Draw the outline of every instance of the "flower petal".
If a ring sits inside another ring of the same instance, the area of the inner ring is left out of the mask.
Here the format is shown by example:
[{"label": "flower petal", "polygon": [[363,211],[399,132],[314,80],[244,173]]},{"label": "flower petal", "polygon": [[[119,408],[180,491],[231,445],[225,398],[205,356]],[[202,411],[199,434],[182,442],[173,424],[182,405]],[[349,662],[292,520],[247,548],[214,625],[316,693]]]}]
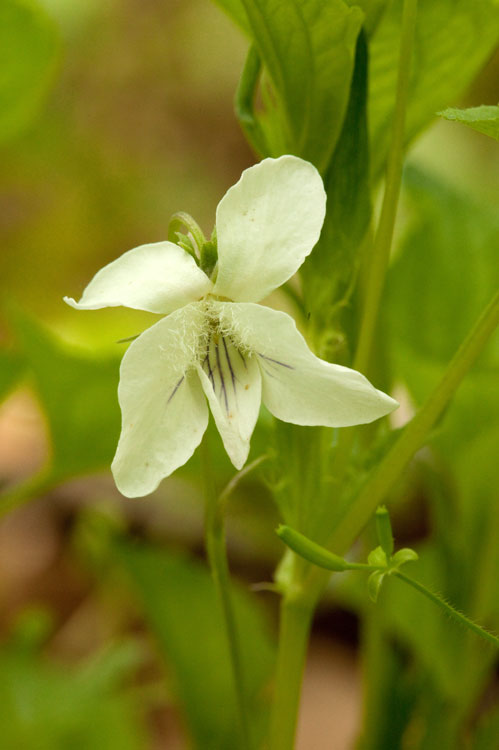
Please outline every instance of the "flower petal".
[{"label": "flower petal", "polygon": [[239,301],[258,301],[289,279],[299,268],[318,240],[325,215],[326,196],[320,175],[312,164],[293,156],[286,155],[276,159],[268,158],[244,171],[238,183],[228,190],[218,206],[216,219],[218,252],[218,274],[213,293]]},{"label": "flower petal", "polygon": [[208,422],[208,410],[199,379],[193,365],[197,352],[197,344],[204,317],[200,304],[192,304],[164,318],[143,333],[131,344],[122,360],[118,393],[122,412],[122,431],[112,468],[117,487],[125,496],[136,497],[148,494],[156,488],[161,480],[187,461],[201,441]]},{"label": "flower petal", "polygon": [[372,386],[366,378],[357,371],[338,365],[328,363],[318,358],[311,352],[292,319],[287,314],[254,304],[220,305],[222,325],[231,326],[240,342],[256,353],[262,373],[262,400],[272,414],[281,420],[302,425],[320,425],[340,427],[370,422],[393,411],[398,405],[396,401]]},{"label": "flower petal", "polygon": [[214,419],[229,457],[236,468],[240,469],[246,461],[250,447],[250,440],[258,416],[261,400],[261,377],[259,367],[255,357],[247,356],[236,348],[229,338],[218,333],[212,335],[208,343],[206,354],[198,369],[202,385],[209,402]]},{"label": "flower petal", "polygon": [[86,288],[79,303],[68,297],[63,298],[69,305],[77,309],[98,309],[106,307],[124,306],[156,313],[166,314],[200,298],[210,291],[212,283],[190,255],[175,244],[168,241],[142,245],[127,252],[98,271]]}]

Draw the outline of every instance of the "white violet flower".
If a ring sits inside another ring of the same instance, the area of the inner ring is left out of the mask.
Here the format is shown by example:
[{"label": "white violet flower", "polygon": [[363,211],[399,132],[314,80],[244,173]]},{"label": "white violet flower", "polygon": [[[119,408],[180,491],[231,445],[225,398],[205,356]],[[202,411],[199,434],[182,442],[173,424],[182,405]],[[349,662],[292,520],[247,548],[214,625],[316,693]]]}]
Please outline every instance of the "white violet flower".
[{"label": "white violet flower", "polygon": [[210,278],[186,250],[169,241],[139,246],[102,268],[86,288],[79,303],[68,297],[64,301],[78,309],[95,309],[120,305],[166,315],[132,342],[122,360],[118,393],[122,414],[122,430],[112,468],[117,487],[127,497],[143,496],[153,491],[161,481],[189,459],[201,441],[208,424],[207,399],[230,460],[238,470],[246,461],[261,401],[276,418],[297,424],[339,427],[371,422],[395,409],[398,403],[372,386],[360,372],[318,359],[309,349],[290,316],[256,303],[293,276],[317,242],[324,221],[326,197],[321,178],[314,165],[288,154],[277,159],[267,159],[244,171],[239,181],[225,194],[216,211],[218,261]]}]

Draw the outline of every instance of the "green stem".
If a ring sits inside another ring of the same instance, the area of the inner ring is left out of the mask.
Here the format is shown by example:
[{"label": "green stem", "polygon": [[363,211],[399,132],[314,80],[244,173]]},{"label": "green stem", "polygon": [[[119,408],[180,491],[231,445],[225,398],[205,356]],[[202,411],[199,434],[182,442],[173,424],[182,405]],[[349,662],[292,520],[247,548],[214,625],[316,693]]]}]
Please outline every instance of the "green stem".
[{"label": "green stem", "polygon": [[[371,479],[367,482],[353,502],[345,510],[328,542],[327,546],[343,554],[347,551],[368,520],[399,476],[406,464],[423,443],[429,432],[450,401],[462,380],[479,355],[491,335],[499,323],[499,291],[482,314],[474,327],[448,366],[442,379],[421,409],[383,460]],[[314,567],[303,582],[303,587],[307,594],[311,613],[331,574]],[[286,675],[287,680],[301,680],[301,671],[297,670],[294,675]],[[295,647],[298,652],[303,650],[307,644],[296,642]],[[282,688],[291,691],[293,686],[286,686]],[[307,638],[307,634],[303,629],[302,634],[303,638]]]},{"label": "green stem", "polygon": [[395,105],[392,127],[391,145],[388,158],[385,189],[382,208],[369,264],[369,270],[358,343],[353,367],[364,372],[368,365],[390,253],[401,182],[404,148],[405,121],[410,73],[417,12],[417,0],[404,0]]},{"label": "green stem", "polygon": [[458,387],[470,368],[474,363],[499,323],[499,292],[497,292],[449,364],[441,380],[417,414],[407,426],[398,440],[360,491],[354,500],[344,511],[327,545],[342,554],[346,551],[357,536],[400,475],[408,462],[414,454],[424,443],[427,436],[449,403]]},{"label": "green stem", "polygon": [[211,469],[208,440],[206,435],[201,447],[206,499],[205,534],[207,554],[215,586],[222,610],[231,663],[240,733],[240,744],[241,750],[250,750],[252,745],[251,740],[249,714],[246,702],[246,694],[240,643],[236,624],[236,620],[232,601],[230,576],[226,551],[224,515],[223,510],[224,506],[217,495]]},{"label": "green stem", "polygon": [[270,750],[293,750],[296,729],[302,678],[306,657],[309,633],[314,610],[314,602],[291,593],[283,595],[280,610],[279,646],[275,679],[275,690],[270,729]]},{"label": "green stem", "polygon": [[393,571],[392,574],[411,586],[445,611],[448,616],[462,625],[472,630],[475,634],[491,643],[499,649],[499,638],[483,628],[455,608],[441,597],[427,588],[422,584],[399,571]]},{"label": "green stem", "polygon": [[[323,569],[335,572],[343,572],[351,570],[377,572],[395,576],[407,583],[445,610],[450,617],[468,628],[481,637],[499,647],[499,638],[483,628],[468,617],[454,608],[450,603],[415,580],[410,578],[394,567],[403,550],[400,550],[393,558],[393,539],[390,526],[389,538],[385,540],[390,548],[387,557],[389,561],[389,566],[357,563],[350,563],[342,558],[314,542],[290,527],[280,526],[277,531],[278,536],[295,552],[309,562]],[[387,537],[387,530],[386,523],[381,522],[381,535]],[[378,517],[388,518],[381,508],[381,512]],[[413,559],[417,559],[417,555],[411,550],[404,550],[413,553]],[[406,554],[406,561],[410,561]]]}]

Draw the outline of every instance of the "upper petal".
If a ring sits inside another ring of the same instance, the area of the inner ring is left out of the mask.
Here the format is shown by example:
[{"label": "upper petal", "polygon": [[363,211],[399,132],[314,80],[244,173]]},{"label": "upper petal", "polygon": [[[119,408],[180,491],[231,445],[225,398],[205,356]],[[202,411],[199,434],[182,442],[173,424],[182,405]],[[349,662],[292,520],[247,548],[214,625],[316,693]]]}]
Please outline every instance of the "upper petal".
[{"label": "upper petal", "polygon": [[218,251],[218,274],[213,293],[239,301],[258,301],[287,280],[297,271],[318,240],[325,215],[326,196],[320,175],[312,164],[293,156],[285,155],[276,159],[268,158],[243,172],[241,178],[226,194],[218,205],[216,219]]},{"label": "upper petal", "polygon": [[208,423],[208,408],[196,371],[193,366],[199,334],[204,318],[200,306],[193,304],[171,314],[148,329],[130,345],[122,360],[118,393],[122,412],[122,430],[112,468],[117,487],[127,497],[145,496],[156,489],[160,481],[188,460],[201,440]]},{"label": "upper petal", "polygon": [[247,355],[238,349],[228,337],[219,333],[214,333],[209,340],[206,352],[198,368],[202,385],[209,402],[212,413],[226,450],[234,466],[239,469],[245,464],[250,448],[250,440],[258,416],[261,400],[261,377],[259,367],[255,357]]},{"label": "upper petal", "polygon": [[340,427],[370,422],[393,411],[398,405],[396,401],[377,389],[359,372],[342,366],[328,363],[318,358],[311,352],[292,319],[287,314],[254,304],[233,304],[225,306],[222,313],[226,325],[231,325],[234,331],[246,345],[256,353],[262,374],[262,400],[272,414],[281,420],[303,425],[320,425]]},{"label": "upper petal", "polygon": [[98,271],[86,288],[79,303],[68,297],[63,298],[69,305],[77,309],[97,309],[105,307],[124,306],[156,313],[166,314],[200,298],[210,291],[213,284],[188,253],[173,243],[165,241],[140,246],[127,252]]}]

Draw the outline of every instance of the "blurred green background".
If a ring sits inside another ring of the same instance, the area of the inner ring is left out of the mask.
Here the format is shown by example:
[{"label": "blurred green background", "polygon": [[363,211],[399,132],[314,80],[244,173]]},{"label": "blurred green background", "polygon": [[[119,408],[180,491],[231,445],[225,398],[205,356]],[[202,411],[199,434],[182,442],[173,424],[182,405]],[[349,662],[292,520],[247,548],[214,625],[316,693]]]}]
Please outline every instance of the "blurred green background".
[{"label": "blurred green background", "polygon": [[[40,72],[38,90],[7,120],[0,119],[0,293],[2,302],[0,395],[8,395],[0,408],[0,480],[6,489],[21,486],[6,496],[13,507],[30,494],[41,497],[5,516],[0,525],[0,625],[4,642],[0,654],[0,718],[7,748],[182,748],[184,715],[202,733],[220,710],[233,711],[223,683],[201,718],[196,714],[207,695],[196,694],[185,675],[190,659],[200,662],[212,651],[204,669],[216,671],[223,659],[206,571],[197,561],[202,555],[202,509],[196,458],[147,500],[122,500],[105,469],[119,430],[115,393],[121,349],[116,340],[139,333],[154,317],[123,309],[79,313],[63,305],[63,294],[77,297],[97,269],[133,246],[165,239],[170,215],[181,209],[193,215],[207,233],[211,232],[217,203],[253,158],[234,116],[232,101],[248,45],[239,30],[209,0],[43,0],[32,31],[19,24],[16,46],[25,67],[18,80],[33,81]],[[359,725],[361,685],[356,661],[357,623],[347,596],[344,604],[324,609],[319,617],[305,687],[300,748],[325,748],[327,733],[334,727],[339,748],[348,747]],[[499,153],[496,142],[449,122],[439,122],[422,136],[411,152],[411,163],[445,181],[473,201],[493,202],[499,193]],[[243,487],[233,502],[229,541],[233,567],[244,581],[268,580],[281,550],[272,533],[277,516],[264,483],[255,479]],[[499,101],[499,55],[495,55],[459,104],[468,106]],[[271,616],[252,612],[259,635],[254,684],[270,670],[273,598],[260,594]],[[411,511],[400,519],[400,534],[408,539],[425,537],[425,518],[416,499]],[[230,477],[230,466],[214,436],[217,471],[221,479]],[[254,439],[253,456],[265,448],[269,428],[264,416]],[[409,175],[405,211],[418,194],[418,179]],[[154,605],[164,596],[174,604],[160,618]],[[181,622],[200,618],[186,639]],[[177,552],[184,544],[194,557],[186,564]],[[185,642],[198,642],[195,656],[185,651]],[[409,355],[400,349],[401,372]],[[18,384],[21,371],[31,373]],[[84,453],[92,441],[93,455]]]}]

